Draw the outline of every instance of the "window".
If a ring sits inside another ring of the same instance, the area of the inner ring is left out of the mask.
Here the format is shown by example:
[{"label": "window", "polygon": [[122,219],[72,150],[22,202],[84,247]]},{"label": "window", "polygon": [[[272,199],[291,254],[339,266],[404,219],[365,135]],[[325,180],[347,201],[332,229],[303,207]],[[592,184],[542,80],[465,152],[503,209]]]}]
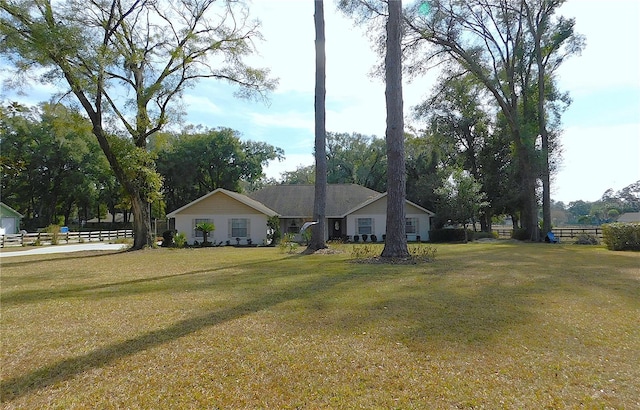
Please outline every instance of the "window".
[{"label": "window", "polygon": [[419,233],[418,224],[418,218],[406,218],[406,234],[417,234]]},{"label": "window", "polygon": [[249,219],[231,219],[230,223],[231,225],[230,233],[232,238],[245,238],[249,237]]},{"label": "window", "polygon": [[357,221],[357,226],[356,230],[358,235],[365,235],[363,234],[369,235],[373,234],[374,231],[373,226],[373,218],[358,218]]},{"label": "window", "polygon": [[195,232],[195,237],[198,238],[203,238],[203,232],[199,230],[196,230],[196,226],[200,223],[206,222],[209,223],[213,223],[213,220],[211,219],[194,219],[193,222],[193,228]]}]

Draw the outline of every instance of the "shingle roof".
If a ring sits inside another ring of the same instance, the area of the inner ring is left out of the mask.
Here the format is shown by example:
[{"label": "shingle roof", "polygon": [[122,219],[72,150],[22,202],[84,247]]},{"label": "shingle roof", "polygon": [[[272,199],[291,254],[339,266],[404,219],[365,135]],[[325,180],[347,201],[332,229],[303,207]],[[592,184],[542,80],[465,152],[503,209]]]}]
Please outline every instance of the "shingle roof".
[{"label": "shingle roof", "polygon": [[620,215],[617,221],[620,222],[640,222],[640,212],[629,212]]},{"label": "shingle roof", "polygon": [[[313,213],[315,190],[314,185],[271,185],[247,195],[275,211],[282,217],[291,218],[311,217]],[[328,184],[327,189],[327,196],[325,213],[327,217],[342,217],[350,210],[365,202],[384,195],[378,192],[356,184]]]}]

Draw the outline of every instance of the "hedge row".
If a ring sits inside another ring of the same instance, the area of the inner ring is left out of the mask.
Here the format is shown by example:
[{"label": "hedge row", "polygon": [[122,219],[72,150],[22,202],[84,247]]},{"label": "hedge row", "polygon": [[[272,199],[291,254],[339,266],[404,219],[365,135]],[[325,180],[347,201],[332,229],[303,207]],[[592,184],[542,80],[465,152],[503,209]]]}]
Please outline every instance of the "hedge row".
[{"label": "hedge row", "polygon": [[[444,229],[430,230],[429,237],[430,242],[464,242],[465,238],[465,229],[453,229],[448,228]],[[492,232],[477,232],[467,229],[467,240],[471,241],[475,239],[490,238],[497,239],[497,234]]]},{"label": "hedge row", "polygon": [[626,250],[631,250],[640,251],[640,223],[614,223],[603,225],[603,241],[609,250],[619,251]]}]

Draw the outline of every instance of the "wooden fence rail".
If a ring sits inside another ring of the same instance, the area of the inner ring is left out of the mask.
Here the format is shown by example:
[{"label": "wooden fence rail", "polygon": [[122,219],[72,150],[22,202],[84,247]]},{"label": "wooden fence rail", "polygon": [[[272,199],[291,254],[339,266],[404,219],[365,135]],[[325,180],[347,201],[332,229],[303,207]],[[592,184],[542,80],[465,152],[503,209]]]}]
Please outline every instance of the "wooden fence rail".
[{"label": "wooden fence rail", "polygon": [[[587,235],[592,235],[596,237],[600,240],[604,239],[603,238],[603,229],[599,227],[593,228],[556,228],[552,229],[552,231],[556,237],[561,239],[576,238],[580,235],[584,234]],[[498,234],[499,238],[510,238],[512,233],[512,229],[498,229],[493,231]]]},{"label": "wooden fence rail", "polygon": [[111,231],[95,231],[75,232],[53,233],[43,232],[35,233],[0,235],[0,247],[22,246],[35,245],[33,246],[44,245],[48,245],[91,242],[99,242],[115,240],[123,238],[133,238],[133,230],[115,230]]}]

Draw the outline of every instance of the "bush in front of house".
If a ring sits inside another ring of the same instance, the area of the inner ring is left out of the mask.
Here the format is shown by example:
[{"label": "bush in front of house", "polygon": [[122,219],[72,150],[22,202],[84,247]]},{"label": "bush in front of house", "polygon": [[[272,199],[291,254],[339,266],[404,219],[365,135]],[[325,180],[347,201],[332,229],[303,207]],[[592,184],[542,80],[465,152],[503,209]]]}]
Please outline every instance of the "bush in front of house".
[{"label": "bush in front of house", "polygon": [[574,243],[578,245],[596,245],[600,244],[598,239],[595,235],[589,234],[580,234],[580,235],[576,237],[576,239]]},{"label": "bush in front of house", "polygon": [[162,234],[163,240],[161,244],[161,247],[172,247],[174,244],[174,238],[175,232],[172,230],[165,230]]},{"label": "bush in front of house", "polygon": [[187,241],[186,234],[181,232],[175,234],[174,239],[173,237],[175,247],[179,248],[183,248],[187,246]]},{"label": "bush in front of house", "polygon": [[474,240],[483,239],[498,239],[499,237],[497,232],[491,231],[493,232],[480,231],[478,232],[474,232],[473,234],[473,238]]},{"label": "bush in front of house", "polygon": [[[431,242],[437,242],[441,243],[446,242],[465,242],[465,229],[458,228],[454,229],[446,228],[444,229],[436,229],[430,231],[429,236]],[[472,241],[473,237],[473,231],[467,229],[467,239]]]},{"label": "bush in front of house", "polygon": [[619,251],[628,250],[640,251],[640,223],[615,223],[603,225],[603,241],[609,250]]}]

